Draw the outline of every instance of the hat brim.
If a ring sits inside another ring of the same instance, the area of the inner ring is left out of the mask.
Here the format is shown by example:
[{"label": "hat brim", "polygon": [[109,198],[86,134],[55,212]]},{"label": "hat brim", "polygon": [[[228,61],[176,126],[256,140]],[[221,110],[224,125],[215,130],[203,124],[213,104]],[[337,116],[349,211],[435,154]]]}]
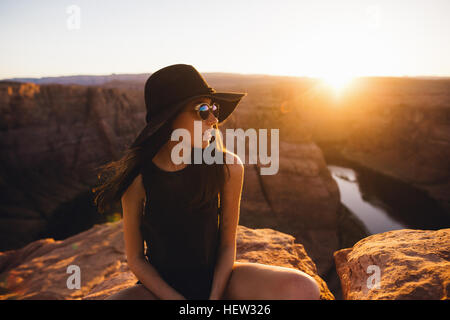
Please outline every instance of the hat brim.
[{"label": "hat brim", "polygon": [[247,95],[247,93],[237,92],[215,92],[207,94],[203,94],[192,96],[179,102],[171,108],[165,108],[156,116],[152,118],[140,132],[130,148],[136,147],[156,132],[161,126],[187,103],[199,97],[209,97],[218,103],[220,107],[218,122],[220,124],[228,118],[235,109],[242,98]]},{"label": "hat brim", "polygon": [[218,102],[220,106],[220,109],[218,121],[220,123],[224,122],[235,109],[242,98],[247,95],[247,93],[225,92],[216,92],[209,95],[213,100]]}]

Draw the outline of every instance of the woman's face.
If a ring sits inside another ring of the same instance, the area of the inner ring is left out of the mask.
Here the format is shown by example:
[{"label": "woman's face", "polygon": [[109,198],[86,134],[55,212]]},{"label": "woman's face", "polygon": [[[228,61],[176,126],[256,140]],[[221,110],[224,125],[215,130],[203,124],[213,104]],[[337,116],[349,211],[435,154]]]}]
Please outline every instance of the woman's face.
[{"label": "woman's face", "polygon": [[204,148],[209,145],[209,140],[203,141],[201,146],[197,145],[198,144],[194,139],[194,120],[201,121],[201,135],[203,139],[204,132],[209,129],[212,129],[215,124],[218,123],[218,119],[210,112],[208,117],[205,121],[200,117],[194,109],[194,107],[200,103],[207,102],[205,103],[211,104],[211,98],[205,97],[200,97],[186,104],[179,114],[174,120],[172,124],[172,129],[182,128],[187,130],[190,132],[191,140],[191,146],[199,147]]}]

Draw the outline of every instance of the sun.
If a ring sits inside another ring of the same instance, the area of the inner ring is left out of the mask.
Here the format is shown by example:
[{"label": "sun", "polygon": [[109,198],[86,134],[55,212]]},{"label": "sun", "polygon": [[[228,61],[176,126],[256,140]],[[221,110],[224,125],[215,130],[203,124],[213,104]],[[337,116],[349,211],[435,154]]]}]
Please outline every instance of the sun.
[{"label": "sun", "polygon": [[331,87],[336,94],[340,94],[347,88],[348,88],[355,77],[351,75],[339,74],[331,74],[333,75],[328,75],[320,77],[320,78],[326,85]]}]

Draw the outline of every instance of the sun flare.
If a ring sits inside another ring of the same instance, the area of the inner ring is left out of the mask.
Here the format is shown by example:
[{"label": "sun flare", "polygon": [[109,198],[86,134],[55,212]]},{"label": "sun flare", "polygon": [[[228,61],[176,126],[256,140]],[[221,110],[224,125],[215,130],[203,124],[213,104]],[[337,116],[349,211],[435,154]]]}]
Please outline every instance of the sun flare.
[{"label": "sun flare", "polygon": [[320,79],[328,86],[329,86],[338,94],[343,93],[344,89],[348,88],[350,84],[354,79],[354,77],[349,75],[332,75],[328,76],[324,76]]}]

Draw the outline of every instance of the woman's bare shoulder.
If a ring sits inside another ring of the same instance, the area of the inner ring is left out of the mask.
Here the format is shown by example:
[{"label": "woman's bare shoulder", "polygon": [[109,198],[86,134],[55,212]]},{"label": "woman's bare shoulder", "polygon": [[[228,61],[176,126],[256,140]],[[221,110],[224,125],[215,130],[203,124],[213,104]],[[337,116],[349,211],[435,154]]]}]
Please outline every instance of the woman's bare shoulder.
[{"label": "woman's bare shoulder", "polygon": [[225,150],[224,152],[225,156],[225,160],[228,165],[234,165],[238,167],[243,167],[243,163],[239,156],[236,154],[228,150]]},{"label": "woman's bare shoulder", "polygon": [[228,150],[224,150],[225,158],[225,162],[229,168],[230,170],[230,175],[233,176],[240,176],[242,175],[244,170],[244,166],[242,161],[238,155]]},{"label": "woman's bare shoulder", "polygon": [[124,193],[122,197],[130,198],[134,200],[139,199],[145,199],[145,188],[143,182],[143,178],[141,173],[139,173],[133,180],[131,184],[129,186]]}]

